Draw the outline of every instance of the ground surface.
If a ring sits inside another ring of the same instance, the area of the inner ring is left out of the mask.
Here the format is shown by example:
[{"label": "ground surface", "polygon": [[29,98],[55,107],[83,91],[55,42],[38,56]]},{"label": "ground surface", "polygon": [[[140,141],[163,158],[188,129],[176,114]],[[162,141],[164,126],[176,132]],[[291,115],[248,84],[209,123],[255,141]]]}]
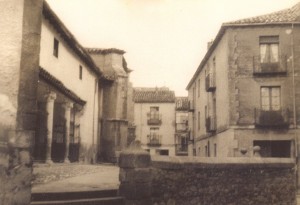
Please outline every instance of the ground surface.
[{"label": "ground surface", "polygon": [[111,189],[117,189],[119,185],[119,167],[112,165],[91,165],[75,164],[54,164],[50,166],[45,164],[38,164],[34,165],[33,173],[32,190],[34,192],[58,192],[88,190]]}]

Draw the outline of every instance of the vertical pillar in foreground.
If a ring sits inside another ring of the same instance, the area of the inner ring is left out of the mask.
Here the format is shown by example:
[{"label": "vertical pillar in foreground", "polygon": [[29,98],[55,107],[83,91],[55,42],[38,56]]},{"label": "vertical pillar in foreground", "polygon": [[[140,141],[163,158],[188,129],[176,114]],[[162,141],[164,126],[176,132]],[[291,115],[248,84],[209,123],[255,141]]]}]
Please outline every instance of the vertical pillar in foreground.
[{"label": "vertical pillar in foreground", "polygon": [[69,102],[67,102],[64,104],[65,114],[65,137],[66,141],[65,139],[66,146],[64,160],[65,163],[70,163],[69,158],[69,153],[70,137],[70,124],[71,110],[72,106],[73,108],[73,103]]},{"label": "vertical pillar in foreground", "polygon": [[53,163],[51,157],[52,144],[53,134],[53,126],[54,108],[54,102],[56,98],[56,93],[52,92],[51,92],[45,96],[46,100],[46,105],[47,119],[47,123],[46,127],[47,131],[47,141],[46,158],[46,163],[51,164]]}]

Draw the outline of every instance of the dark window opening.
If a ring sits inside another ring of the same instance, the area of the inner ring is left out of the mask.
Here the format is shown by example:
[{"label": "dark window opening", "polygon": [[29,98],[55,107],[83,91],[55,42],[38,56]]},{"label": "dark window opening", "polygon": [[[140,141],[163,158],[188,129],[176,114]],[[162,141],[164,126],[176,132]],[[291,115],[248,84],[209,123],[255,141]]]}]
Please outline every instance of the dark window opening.
[{"label": "dark window opening", "polygon": [[291,141],[289,140],[255,140],[257,141],[253,141],[253,146],[259,146],[260,148],[260,153],[261,157],[271,157],[286,158],[290,158],[291,156]]},{"label": "dark window opening", "polygon": [[83,70],[81,64],[79,67],[79,79],[82,80]]},{"label": "dark window opening", "polygon": [[54,44],[53,51],[53,55],[58,58],[59,46],[59,42],[55,37],[54,39]]},{"label": "dark window opening", "polygon": [[167,156],[169,155],[169,150],[161,150],[159,151],[160,155]]}]

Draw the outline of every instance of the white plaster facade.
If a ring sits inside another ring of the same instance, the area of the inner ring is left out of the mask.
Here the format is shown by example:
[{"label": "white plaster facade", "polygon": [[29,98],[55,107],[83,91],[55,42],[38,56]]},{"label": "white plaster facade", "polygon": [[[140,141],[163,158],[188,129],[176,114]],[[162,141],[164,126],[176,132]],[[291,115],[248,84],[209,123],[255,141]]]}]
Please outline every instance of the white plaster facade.
[{"label": "white plaster facade", "polygon": [[[88,149],[92,147],[95,148],[97,143],[98,127],[98,103],[99,99],[98,94],[98,75],[87,66],[79,57],[61,37],[47,19],[43,18],[42,21],[41,38],[40,61],[40,66],[60,81],[69,89],[79,97],[86,102],[81,112],[77,114],[78,124],[80,124],[80,144]],[[58,40],[59,44],[58,57],[53,56],[54,38]],[[82,67],[82,78],[80,78],[80,67]]]},{"label": "white plaster facade", "polygon": [[[168,150],[168,156],[175,156],[175,103],[134,103],[134,121],[136,128],[136,140],[142,141],[141,142],[143,149],[149,150],[151,155],[161,155],[160,150]],[[147,121],[148,119],[148,114],[150,111],[150,107],[159,107],[159,113],[161,116],[161,125],[149,125]],[[150,128],[158,128],[158,135],[161,135],[161,142],[160,146],[148,146],[148,137],[146,136],[150,134]]]}]

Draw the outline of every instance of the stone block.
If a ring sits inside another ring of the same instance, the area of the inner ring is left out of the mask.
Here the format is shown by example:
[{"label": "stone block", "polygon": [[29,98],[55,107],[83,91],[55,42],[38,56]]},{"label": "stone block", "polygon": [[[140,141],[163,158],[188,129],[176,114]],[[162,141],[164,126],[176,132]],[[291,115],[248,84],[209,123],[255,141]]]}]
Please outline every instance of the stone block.
[{"label": "stone block", "polygon": [[151,182],[145,183],[141,183],[123,182],[125,183],[121,183],[119,189],[120,195],[130,200],[142,199],[146,199],[151,197],[151,186],[152,186]]},{"label": "stone block", "polygon": [[142,151],[131,152],[127,152],[125,151],[120,154],[119,162],[119,166],[122,168],[146,168],[150,166],[151,164],[151,158],[149,153]]},{"label": "stone block", "polygon": [[127,169],[121,168],[120,171],[119,178],[121,183],[124,182],[131,182],[140,183],[151,182],[152,178],[151,171],[149,168],[145,168]]}]

